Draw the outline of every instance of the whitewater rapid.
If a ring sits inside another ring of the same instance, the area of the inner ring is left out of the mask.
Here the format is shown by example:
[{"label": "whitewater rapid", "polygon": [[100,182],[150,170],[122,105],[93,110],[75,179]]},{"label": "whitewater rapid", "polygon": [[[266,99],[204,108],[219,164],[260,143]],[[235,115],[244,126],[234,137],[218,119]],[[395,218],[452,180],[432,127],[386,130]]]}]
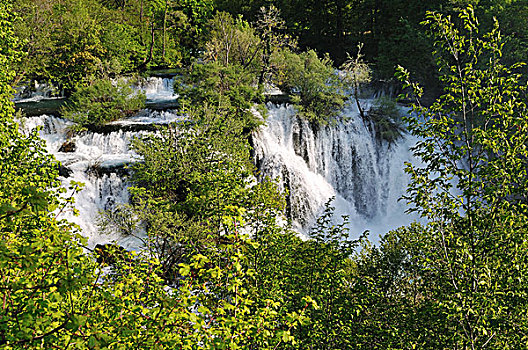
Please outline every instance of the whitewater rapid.
[{"label": "whitewater rapid", "polygon": [[[111,131],[85,132],[71,137],[69,130],[72,122],[50,115],[23,118],[22,123],[23,129],[28,132],[36,127],[40,127],[40,136],[45,141],[47,150],[61,163],[62,167],[60,179],[64,188],[69,188],[72,181],[83,183],[83,188],[74,195],[75,205],[79,215],[75,215],[73,210],[64,211],[60,217],[78,225],[81,233],[88,239],[88,248],[92,248],[97,244],[116,242],[128,250],[139,250],[143,242],[136,237],[116,234],[101,233],[98,226],[101,211],[114,209],[118,205],[128,203],[129,197],[126,166],[141,159],[131,148],[132,140],[143,136],[152,131],[140,130],[149,125],[162,125],[181,120],[181,116],[171,110],[159,111],[143,110],[131,118],[111,123]],[[173,82],[171,78],[150,78],[137,89],[145,93],[148,101],[169,101],[178,97],[173,94],[172,86]],[[63,146],[69,142],[75,149],[66,150]],[[124,131],[136,128],[138,131]],[[69,190],[66,195],[72,194]]]}]

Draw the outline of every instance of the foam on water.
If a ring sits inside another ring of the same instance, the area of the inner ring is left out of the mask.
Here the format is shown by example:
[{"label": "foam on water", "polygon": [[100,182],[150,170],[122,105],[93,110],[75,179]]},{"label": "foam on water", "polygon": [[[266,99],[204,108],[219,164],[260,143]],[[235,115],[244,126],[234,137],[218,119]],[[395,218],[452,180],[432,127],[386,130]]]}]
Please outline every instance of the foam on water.
[{"label": "foam on water", "polygon": [[[98,133],[88,132],[68,138],[68,128],[72,123],[54,116],[42,115],[37,117],[25,118],[23,122],[24,129],[28,131],[37,127],[41,127],[40,135],[46,142],[47,150],[57,158],[71,173],[68,177],[61,177],[64,187],[68,187],[71,181],[84,182],[84,188],[75,195],[75,205],[79,212],[79,216],[74,216],[71,211],[65,213],[63,217],[77,224],[88,239],[88,245],[91,249],[97,242],[102,244],[115,241],[128,249],[139,249],[141,242],[133,237],[122,237],[118,235],[99,234],[97,223],[99,213],[103,210],[113,209],[117,204],[129,202],[129,198],[127,178],[118,172],[112,171],[100,173],[96,170],[104,168],[109,169],[123,166],[141,159],[130,147],[132,139],[147,134],[147,131],[127,131],[119,130],[108,133]],[[144,111],[145,115],[130,119],[124,124],[164,124],[181,118],[171,111],[159,112]],[[60,152],[61,147],[67,140],[75,144],[75,152]]]},{"label": "foam on water", "polygon": [[[410,147],[416,143],[416,139],[407,135],[391,146],[385,141],[378,140],[353,106],[347,107],[342,118],[332,125],[315,127],[305,120],[295,116],[295,109],[291,106],[277,106],[268,104],[269,115],[264,126],[256,134],[254,138],[256,160],[261,176],[279,177],[284,187],[288,189],[289,195],[288,202],[295,227],[302,232],[306,232],[321,212],[326,201],[334,196],[335,216],[349,215],[351,237],[357,237],[365,230],[371,230],[371,239],[376,240],[378,235],[410,222],[416,218],[404,214],[406,204],[398,200],[405,192],[409,179],[404,170],[404,162],[414,162]],[[364,101],[367,107],[370,101]]]}]

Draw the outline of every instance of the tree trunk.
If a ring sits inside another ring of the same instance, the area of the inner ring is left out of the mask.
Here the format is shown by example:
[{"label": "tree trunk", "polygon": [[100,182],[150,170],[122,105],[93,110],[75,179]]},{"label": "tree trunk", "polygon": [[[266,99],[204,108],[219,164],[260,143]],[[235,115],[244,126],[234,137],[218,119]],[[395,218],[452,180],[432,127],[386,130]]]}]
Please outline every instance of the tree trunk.
[{"label": "tree trunk", "polygon": [[149,57],[148,62],[151,62],[153,59],[154,48],[155,36],[155,30],[154,23],[152,20],[151,27],[151,40],[150,44]]},{"label": "tree trunk", "polygon": [[266,38],[266,44],[265,44],[262,67],[259,78],[258,86],[262,86],[266,80],[266,76],[269,71],[270,67],[269,68],[271,56],[271,38]]},{"label": "tree trunk", "polygon": [[166,0],[164,12],[163,23],[163,39],[162,56],[163,62],[165,62],[166,48],[166,44],[167,18],[167,14],[168,10],[169,0]]},{"label": "tree trunk", "polygon": [[144,39],[143,41],[144,25],[143,21],[144,9],[144,0],[141,0],[140,3],[140,11],[139,15],[140,27],[140,42],[142,46],[145,46]]}]

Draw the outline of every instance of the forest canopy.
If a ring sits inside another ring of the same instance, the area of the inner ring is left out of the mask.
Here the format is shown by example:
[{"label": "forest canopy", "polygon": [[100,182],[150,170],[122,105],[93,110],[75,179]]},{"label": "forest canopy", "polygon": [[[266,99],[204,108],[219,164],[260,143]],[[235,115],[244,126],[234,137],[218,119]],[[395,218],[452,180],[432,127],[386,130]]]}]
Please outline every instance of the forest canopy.
[{"label": "forest canopy", "polygon": [[406,66],[416,79],[436,93],[440,93],[438,76],[433,73],[435,64],[430,54],[433,48],[431,38],[422,22],[427,11],[437,11],[447,14],[455,14],[467,5],[472,5],[483,28],[490,31],[495,17],[501,24],[501,30],[505,46],[503,52],[505,63],[512,64],[527,55],[527,30],[524,22],[528,9],[525,1],[465,1],[443,0],[427,1],[409,0],[401,1],[373,0],[349,1],[343,0],[305,1],[293,0],[273,2],[258,0],[245,1],[229,0],[186,1],[165,0],[132,0],[114,1],[92,0],[15,0],[13,6],[19,16],[13,25],[22,45],[21,50],[28,54],[15,67],[17,81],[31,79],[53,81],[59,90],[72,91],[78,85],[85,85],[103,76],[142,71],[157,67],[171,68],[185,66],[200,56],[210,35],[214,30],[210,20],[218,11],[225,11],[264,31],[261,9],[273,5],[283,20],[276,22],[270,21],[266,42],[270,44],[271,33],[280,33],[284,38],[296,39],[303,50],[313,49],[322,54],[327,52],[338,67],[347,59],[347,54],[356,55],[359,42],[364,44],[363,53],[367,62],[374,68],[375,79],[391,80],[397,65]]}]

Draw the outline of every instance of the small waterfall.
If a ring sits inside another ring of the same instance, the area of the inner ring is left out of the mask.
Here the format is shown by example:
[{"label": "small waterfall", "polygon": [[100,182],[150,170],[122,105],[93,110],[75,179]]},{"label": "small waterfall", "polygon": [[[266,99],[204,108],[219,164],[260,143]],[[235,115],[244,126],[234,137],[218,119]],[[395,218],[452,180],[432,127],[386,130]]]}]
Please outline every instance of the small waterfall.
[{"label": "small waterfall", "polygon": [[141,84],[140,89],[143,90],[146,96],[147,100],[154,101],[160,101],[173,100],[177,98],[178,96],[174,94],[174,90],[173,86],[174,82],[173,78],[149,77],[146,81]]},{"label": "small waterfall", "polygon": [[[88,246],[92,247],[99,243],[105,243],[116,241],[127,249],[138,249],[142,243],[132,237],[122,237],[115,235],[102,235],[98,232],[97,221],[100,211],[112,209],[115,205],[129,202],[128,184],[124,169],[126,165],[139,160],[138,155],[130,149],[130,144],[133,138],[143,136],[150,131],[125,131],[118,128],[114,131],[103,133],[86,132],[72,137],[68,137],[68,128],[72,123],[61,118],[46,115],[25,118],[22,122],[24,130],[28,131],[41,126],[40,136],[46,141],[47,150],[62,163],[61,178],[64,187],[68,188],[71,181],[84,183],[84,188],[75,195],[75,206],[79,213],[76,217],[71,211],[64,213],[62,217],[76,224],[80,227],[82,234],[88,238]],[[136,116],[123,121],[112,123],[120,127],[127,126],[139,126],[147,124],[164,124],[175,121],[182,117],[169,110],[165,111],[154,111],[144,110]]]},{"label": "small waterfall", "polygon": [[377,140],[353,106],[344,111],[344,116],[334,124],[326,126],[313,126],[307,121],[295,116],[295,109],[291,106],[276,106],[268,104],[269,115],[264,126],[254,136],[255,158],[261,176],[279,177],[288,194],[289,209],[295,228],[305,233],[322,209],[326,201],[332,197],[336,198],[333,204],[337,216],[349,215],[351,236],[356,237],[366,229],[372,232],[371,239],[377,240],[377,235],[410,222],[413,218],[404,214],[406,204],[397,201],[405,191],[408,183],[408,177],[403,170],[404,162],[414,161],[410,148],[417,140],[407,135],[397,143],[390,146],[385,142]]},{"label": "small waterfall", "polygon": [[32,87],[27,86],[18,87],[13,100],[16,102],[37,102],[45,99],[62,98],[63,94],[59,91],[52,87],[49,83],[45,82],[42,83],[34,80]]}]

